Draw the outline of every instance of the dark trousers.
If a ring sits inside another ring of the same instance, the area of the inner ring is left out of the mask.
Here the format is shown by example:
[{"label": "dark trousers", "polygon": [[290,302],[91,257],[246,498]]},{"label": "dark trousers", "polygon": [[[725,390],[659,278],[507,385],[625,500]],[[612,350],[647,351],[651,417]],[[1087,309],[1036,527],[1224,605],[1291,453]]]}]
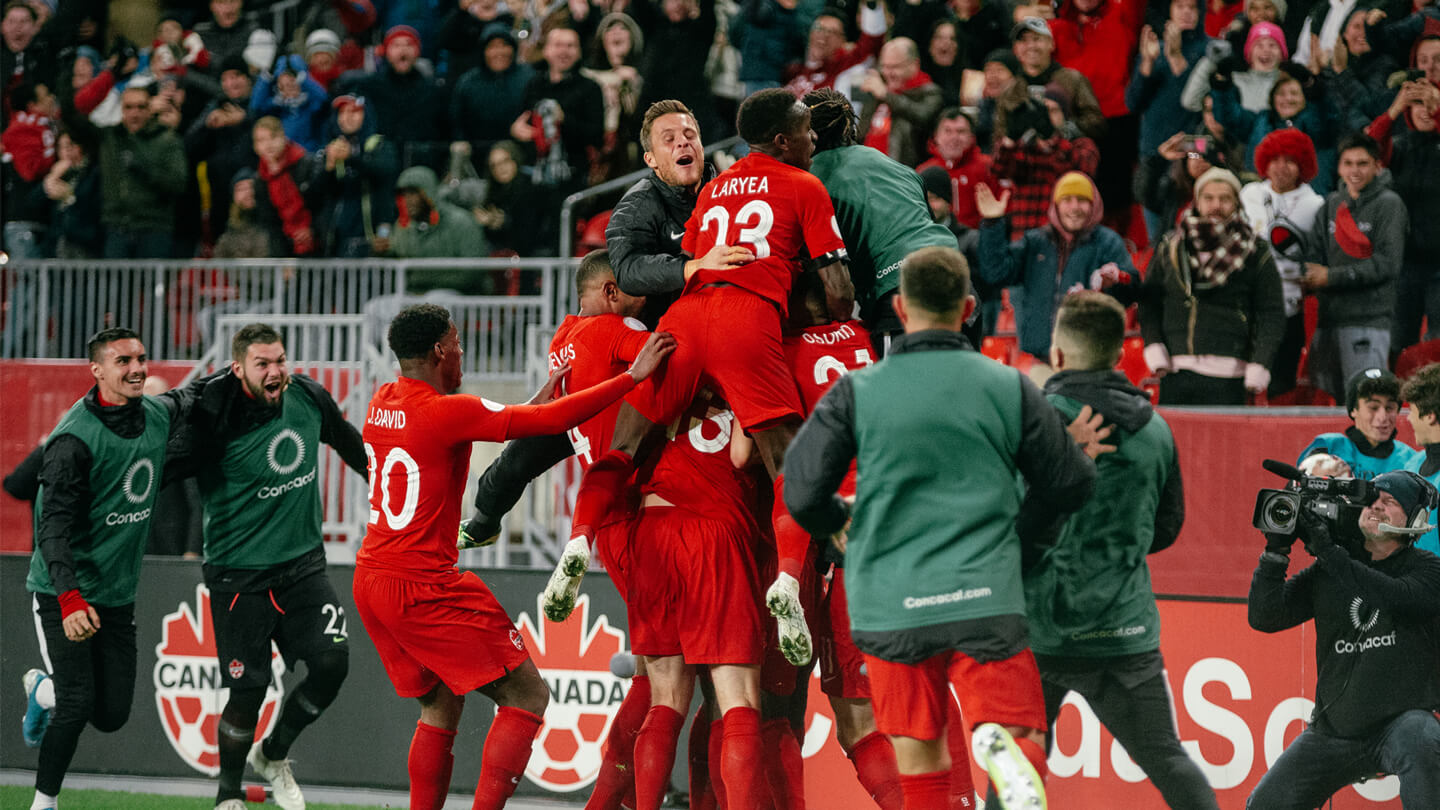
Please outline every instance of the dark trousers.
[{"label": "dark trousers", "polygon": [[130,230],[114,228],[107,230],[102,253],[105,259],[167,259],[172,257],[175,239],[169,232]]},{"label": "dark trousers", "polygon": [[1244,378],[1223,378],[1211,377],[1188,371],[1179,371],[1166,374],[1160,381],[1159,405],[1185,405],[1208,406],[1247,405]]},{"label": "dark trousers", "polygon": [[1053,746],[1053,726],[1067,692],[1074,691],[1083,697],[1101,721],[1160,792],[1166,804],[1176,810],[1217,810],[1218,806],[1213,790],[1196,763],[1187,755],[1178,738],[1171,696],[1159,651],[1137,655],[1094,659],[1078,663],[1074,658],[1057,659],[1037,654]]},{"label": "dark trousers", "polygon": [[1276,397],[1296,388],[1298,368],[1302,352],[1307,343],[1304,320],[1304,313],[1300,312],[1286,320],[1286,327],[1271,370],[1272,374],[1267,396]]},{"label": "dark trousers", "polygon": [[101,732],[116,732],[128,720],[134,692],[137,657],[133,604],[116,607],[94,606],[100,618],[100,630],[88,640],[74,643],[65,637],[58,600],[52,596],[36,593],[35,599],[52,672],[56,703],[40,749],[36,781],[36,790],[51,796],[58,794],[76,749],[80,735],[88,722]]},{"label": "dark trousers", "polygon": [[1440,718],[1426,710],[1412,710],[1393,719],[1379,731],[1365,738],[1349,739],[1331,736],[1310,727],[1292,742],[1261,780],[1247,801],[1247,807],[1256,810],[1311,810],[1349,784],[1382,772],[1399,776],[1401,805],[1406,810],[1440,807]]}]

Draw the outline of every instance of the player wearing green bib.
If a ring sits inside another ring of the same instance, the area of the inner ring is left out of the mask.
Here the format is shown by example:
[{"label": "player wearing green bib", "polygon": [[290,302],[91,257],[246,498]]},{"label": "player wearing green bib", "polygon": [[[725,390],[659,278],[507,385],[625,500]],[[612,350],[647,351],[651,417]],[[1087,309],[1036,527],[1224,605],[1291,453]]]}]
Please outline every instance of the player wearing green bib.
[{"label": "player wearing green bib", "polygon": [[28,703],[24,726],[27,744],[40,746],[33,810],[52,810],[81,733],[88,722],[104,733],[116,731],[128,720],[136,672],[134,600],[153,507],[161,483],[172,420],[171,410],[159,400],[141,395],[148,368],[145,347],[132,330],[107,328],[90,340],[90,371],[97,384],[65,413],[46,441],[35,508],[35,546],[25,587],[32,593],[49,674],[36,668],[25,674]]},{"label": "player wearing green bib", "polygon": [[[290,375],[281,335],[266,324],[251,324],[238,331],[233,339],[231,368],[197,381],[173,395],[185,409],[204,513],[205,581],[211,592],[210,604],[222,681],[231,691],[218,726],[220,770],[216,810],[244,810],[241,780],[246,762],[271,783],[276,803],[287,810],[303,810],[305,803],[286,756],[297,735],[331,705],[348,670],[348,642],[344,609],[328,578],[321,532],[322,513],[318,475],[321,442],[334,447],[348,466],[365,476],[368,463],[358,430],[344,419],[336,402],[320,384],[302,375]],[[272,734],[261,743],[253,742],[259,714],[270,679],[272,639],[290,668],[304,659],[307,675],[286,700]]]}]

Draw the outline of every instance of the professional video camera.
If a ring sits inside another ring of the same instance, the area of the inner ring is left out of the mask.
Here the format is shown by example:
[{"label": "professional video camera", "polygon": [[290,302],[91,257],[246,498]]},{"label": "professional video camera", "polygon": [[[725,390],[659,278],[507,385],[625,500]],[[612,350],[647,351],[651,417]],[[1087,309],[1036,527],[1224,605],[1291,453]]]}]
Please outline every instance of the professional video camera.
[{"label": "professional video camera", "polygon": [[[1293,535],[1296,531],[1297,521],[1301,510],[1306,509],[1324,518],[1333,527],[1345,527],[1356,523],[1359,511],[1374,501],[1377,496],[1373,483],[1367,480],[1329,478],[1308,476],[1291,465],[1268,459],[1262,462],[1264,469],[1291,480],[1284,489],[1260,489],[1257,497],[1251,525],[1262,532]],[[1352,518],[1340,519],[1341,511],[1349,511]]]}]

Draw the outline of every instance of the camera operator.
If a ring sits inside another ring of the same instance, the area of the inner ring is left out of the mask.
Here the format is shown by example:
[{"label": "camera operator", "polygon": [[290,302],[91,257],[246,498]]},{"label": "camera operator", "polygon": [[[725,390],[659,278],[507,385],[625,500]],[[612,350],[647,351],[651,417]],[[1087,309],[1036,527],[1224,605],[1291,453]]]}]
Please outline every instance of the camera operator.
[{"label": "camera operator", "polygon": [[[1440,719],[1433,712],[1440,707],[1440,557],[1412,546],[1437,499],[1435,488],[1413,472],[1392,470],[1373,479],[1375,496],[1357,521],[1363,546],[1348,550],[1331,538],[1341,533],[1302,503],[1296,532],[1266,533],[1267,544],[1253,577],[1248,601],[1250,626],[1263,632],[1278,632],[1315,619],[1317,672],[1316,706],[1310,724],[1282,754],[1249,797],[1248,808],[1315,808],[1347,784],[1384,772],[1399,776],[1402,806],[1407,810],[1440,807]],[[1317,561],[1287,580],[1286,571],[1296,533]]]}]

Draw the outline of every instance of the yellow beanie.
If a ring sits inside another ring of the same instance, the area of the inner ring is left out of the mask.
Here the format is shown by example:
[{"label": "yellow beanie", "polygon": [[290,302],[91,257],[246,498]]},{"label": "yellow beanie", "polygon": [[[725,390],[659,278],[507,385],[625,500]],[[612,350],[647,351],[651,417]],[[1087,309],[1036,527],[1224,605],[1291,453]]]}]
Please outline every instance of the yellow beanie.
[{"label": "yellow beanie", "polygon": [[1087,200],[1094,201],[1094,183],[1084,174],[1077,171],[1071,171],[1061,176],[1055,183],[1052,195],[1052,202],[1056,202],[1065,197],[1077,197]]}]

